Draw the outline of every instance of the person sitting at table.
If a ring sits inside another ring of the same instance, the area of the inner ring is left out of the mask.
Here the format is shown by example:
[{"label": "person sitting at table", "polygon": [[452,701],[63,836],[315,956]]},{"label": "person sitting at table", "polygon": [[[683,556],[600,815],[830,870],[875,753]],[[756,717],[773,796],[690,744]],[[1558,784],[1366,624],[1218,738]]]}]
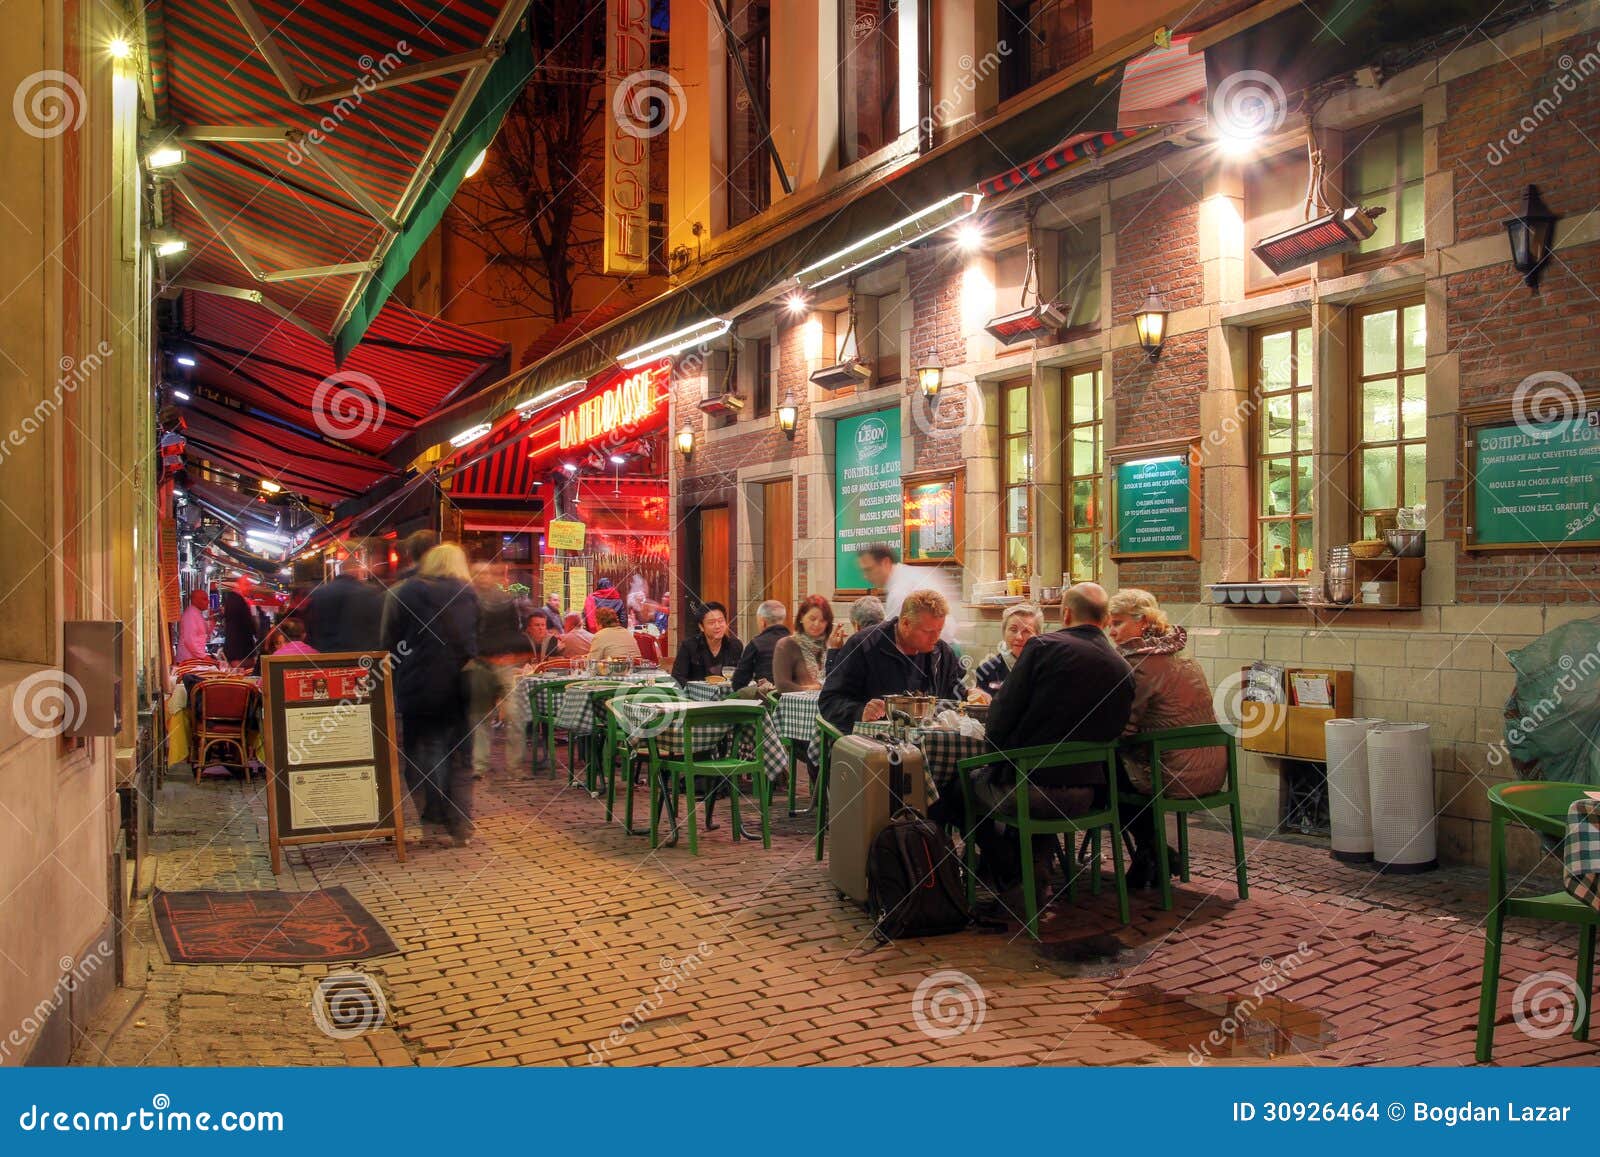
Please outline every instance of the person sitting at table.
[{"label": "person sitting at table", "polygon": [[176,654],[176,663],[210,659],[208,648],[210,629],[208,613],[209,601],[207,591],[194,589],[189,596],[188,604],[180,616]]},{"label": "person sitting at table", "polygon": [[596,620],[601,628],[592,637],[587,655],[591,659],[641,659],[641,654],[638,644],[630,631],[621,626],[618,612],[608,607],[601,607],[596,612]]},{"label": "person sitting at table", "polygon": [[756,617],[762,629],[744,648],[733,678],[732,689],[736,693],[753,684],[771,683],[773,674],[773,655],[779,641],[789,636],[790,631],[787,625],[788,611],[782,602],[776,599],[763,601],[757,608]]},{"label": "person sitting at table", "polygon": [[[1172,624],[1154,596],[1143,589],[1123,588],[1110,598],[1107,633],[1133,671],[1135,695],[1124,734],[1216,723],[1213,693],[1198,662],[1181,654],[1187,643],[1186,629]],[[1164,754],[1161,765],[1163,793],[1180,797],[1199,797],[1221,790],[1227,775],[1227,752],[1221,746],[1174,751]],[[1156,887],[1155,827],[1149,808],[1123,814],[1124,825],[1135,846],[1127,874],[1130,887],[1145,889]],[[1152,792],[1149,750],[1130,747],[1120,759],[1119,776],[1122,788],[1148,795]],[[1181,869],[1176,853],[1169,855],[1169,869],[1174,875]]]},{"label": "person sitting at table", "polygon": [[560,649],[560,642],[557,636],[551,632],[547,618],[540,613],[536,612],[527,620],[526,631],[533,649],[532,661],[538,663],[556,657]]},{"label": "person sitting at table", "polygon": [[673,678],[681,685],[706,679],[710,675],[722,676],[724,668],[735,668],[744,646],[730,630],[726,609],[720,602],[712,601],[703,604],[699,609],[698,632],[680,643],[672,668]]},{"label": "person sitting at table", "polygon": [[830,657],[838,652],[829,650],[829,641],[833,633],[834,615],[829,601],[821,594],[813,594],[802,600],[795,613],[796,631],[779,639],[773,653],[772,664],[772,678],[779,692],[811,691],[820,689],[823,675]]},{"label": "person sitting at table", "polygon": [[581,614],[577,612],[568,612],[564,618],[565,630],[560,636],[560,656],[569,659],[579,659],[588,656],[594,635],[583,627]]},{"label": "person sitting at table", "polygon": [[[1112,742],[1125,732],[1135,693],[1132,670],[1104,632],[1108,613],[1107,593],[1096,583],[1081,583],[1069,588],[1062,600],[1064,628],[1026,640],[1016,663],[990,703],[985,734],[998,752],[1068,742]],[[1039,819],[1087,814],[1116,785],[1106,784],[1103,764],[1035,771],[1030,777],[1029,809]],[[977,824],[981,877],[997,896],[1015,887],[1021,875],[1015,836],[998,832],[994,823]],[[974,801],[980,816],[1011,810],[1015,780],[1010,768],[1002,762],[978,770],[972,777]],[[1033,853],[1036,881],[1047,882],[1053,837],[1038,837]]]},{"label": "person sitting at table", "polygon": [[277,656],[313,654],[319,653],[306,641],[307,631],[306,625],[301,619],[292,617],[284,619],[275,626],[273,633],[278,639],[277,645],[270,653]]},{"label": "person sitting at table", "polygon": [[941,638],[950,609],[947,600],[937,591],[923,589],[910,592],[902,604],[900,614],[853,636],[827,670],[819,697],[819,715],[843,733],[852,733],[857,723],[885,719],[885,696],[897,694],[930,694],[940,698],[960,698],[962,671],[954,649]]},{"label": "person sitting at table", "polygon": [[1002,641],[997,653],[977,666],[974,686],[968,693],[968,700],[979,703],[988,703],[999,689],[1020,656],[1028,639],[1040,634],[1043,628],[1043,616],[1039,608],[1027,603],[1019,603],[1007,609],[1002,618]]}]

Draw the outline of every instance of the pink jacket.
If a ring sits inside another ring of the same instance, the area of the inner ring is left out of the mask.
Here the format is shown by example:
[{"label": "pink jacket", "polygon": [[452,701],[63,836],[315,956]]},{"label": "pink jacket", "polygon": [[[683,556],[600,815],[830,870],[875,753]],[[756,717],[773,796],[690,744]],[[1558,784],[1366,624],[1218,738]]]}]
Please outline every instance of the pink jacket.
[{"label": "pink jacket", "polygon": [[[1188,638],[1183,627],[1174,626],[1166,633],[1148,634],[1119,648],[1134,673],[1135,697],[1125,735],[1216,722],[1212,694],[1203,671],[1195,661],[1180,654]],[[1181,797],[1199,797],[1220,790],[1226,780],[1227,756],[1222,748],[1200,748],[1166,753],[1162,760],[1162,780],[1165,793]],[[1130,779],[1140,792],[1151,792],[1151,774],[1148,750],[1129,749],[1123,759]]]},{"label": "pink jacket", "polygon": [[210,636],[210,629],[207,614],[192,605],[186,607],[180,617],[176,655],[176,662],[208,658],[207,644]]}]

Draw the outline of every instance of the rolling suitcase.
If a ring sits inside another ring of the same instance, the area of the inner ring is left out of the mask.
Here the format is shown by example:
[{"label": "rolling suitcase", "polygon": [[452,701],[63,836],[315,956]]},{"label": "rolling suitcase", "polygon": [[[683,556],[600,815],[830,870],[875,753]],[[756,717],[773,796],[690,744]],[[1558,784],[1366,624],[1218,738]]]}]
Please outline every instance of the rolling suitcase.
[{"label": "rolling suitcase", "polygon": [[868,901],[867,863],[873,840],[902,806],[927,811],[926,775],[922,753],[915,745],[848,735],[834,742],[829,759],[828,810],[829,878],[840,893],[863,905]]}]

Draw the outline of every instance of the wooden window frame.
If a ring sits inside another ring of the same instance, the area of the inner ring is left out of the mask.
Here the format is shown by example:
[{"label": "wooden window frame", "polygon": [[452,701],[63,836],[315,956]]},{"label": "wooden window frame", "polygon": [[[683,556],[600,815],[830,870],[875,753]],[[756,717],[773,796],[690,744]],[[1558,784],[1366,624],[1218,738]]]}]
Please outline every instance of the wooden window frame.
[{"label": "wooden window frame", "polygon": [[[1028,566],[1031,574],[1036,562],[1037,551],[1032,538],[1034,527],[1034,481],[1031,468],[1025,481],[1012,481],[1009,474],[1011,444],[1015,439],[1027,442],[1029,458],[1031,462],[1033,425],[1032,404],[1033,380],[1027,376],[999,382],[1001,511],[1000,554],[1002,577],[1011,575],[1010,542],[1015,539],[1023,539],[1027,547]],[[1015,390],[1022,390],[1027,398],[1028,428],[1020,433],[1010,429],[1009,414],[1010,393]],[[1009,502],[1012,491],[1021,489],[1026,492],[1026,525],[1022,531],[1014,532],[1009,529]]]},{"label": "wooden window frame", "polygon": [[[1426,411],[1423,435],[1405,438],[1403,408],[1408,378],[1418,383],[1426,407],[1426,353],[1421,363],[1414,368],[1403,366],[1403,310],[1412,307],[1426,308],[1423,297],[1414,294],[1354,305],[1348,312],[1347,348],[1351,349],[1348,427],[1351,433],[1349,441],[1347,494],[1352,516],[1352,539],[1365,537],[1365,517],[1383,514],[1395,514],[1405,491],[1404,447],[1421,445],[1426,455]],[[1396,439],[1368,442],[1364,437],[1364,391],[1369,380],[1379,380],[1391,376],[1395,379],[1397,388]],[[1365,373],[1362,324],[1365,317],[1393,310],[1396,314],[1396,367],[1392,375]],[[1380,448],[1391,447],[1396,450],[1396,509],[1366,508],[1364,504],[1364,453],[1370,447]],[[1424,462],[1424,493],[1426,488],[1426,466]]]},{"label": "wooden window frame", "polygon": [[[1310,318],[1264,325],[1249,331],[1248,396],[1251,411],[1249,425],[1249,449],[1251,532],[1249,553],[1252,580],[1267,580],[1263,547],[1266,523],[1288,523],[1291,554],[1300,541],[1299,523],[1311,526],[1310,539],[1315,551],[1316,499],[1316,450],[1320,425],[1315,414],[1315,334]],[[1303,329],[1311,332],[1313,373],[1310,382],[1299,386],[1297,339],[1291,335],[1291,374],[1289,387],[1265,395],[1261,389],[1262,346],[1265,338],[1284,333],[1294,335]],[[1268,455],[1263,448],[1264,423],[1268,408],[1268,397],[1291,397],[1291,430],[1297,427],[1302,405],[1311,409],[1311,446]],[[1263,515],[1263,464],[1266,460],[1288,457],[1293,499],[1288,515]],[[1311,510],[1303,515],[1297,512],[1298,465],[1301,458],[1310,460],[1313,480]],[[1301,578],[1293,557],[1282,581],[1295,581]]]},{"label": "wooden window frame", "polygon": [[[1063,570],[1071,576],[1072,582],[1090,581],[1099,582],[1102,574],[1101,555],[1102,536],[1106,530],[1104,511],[1106,449],[1104,435],[1103,367],[1097,363],[1064,368],[1061,374],[1062,480]],[[1073,380],[1085,374],[1093,375],[1094,417],[1088,421],[1080,422],[1073,419]],[[1076,430],[1092,426],[1095,449],[1095,471],[1091,474],[1075,474],[1073,463]],[[1094,542],[1093,571],[1087,575],[1077,575],[1072,568],[1074,534],[1091,533]],[[1075,484],[1091,480],[1094,522],[1078,527],[1073,518]]]},{"label": "wooden window frame", "polygon": [[[1421,109],[1414,109],[1407,112],[1346,130],[1344,136],[1345,148],[1338,187],[1347,204],[1358,205],[1365,194],[1354,189],[1356,168],[1355,160],[1363,144],[1373,136],[1383,131],[1403,129],[1410,123],[1422,127]],[[1344,267],[1346,272],[1356,272],[1381,266],[1420,255],[1425,247],[1422,240],[1398,243],[1368,253],[1352,250],[1346,257]],[[1420,187],[1424,179],[1421,175],[1413,182],[1400,181],[1399,159],[1397,155],[1393,183],[1388,187],[1393,194],[1394,212],[1398,216],[1401,192],[1406,185],[1414,183]],[[1361,143],[1350,144],[1359,138]]]},{"label": "wooden window frame", "polygon": [[751,387],[752,391],[752,415],[757,418],[771,418],[775,408],[774,398],[776,373],[773,364],[773,354],[776,344],[772,334],[762,334],[748,339],[753,347]]}]

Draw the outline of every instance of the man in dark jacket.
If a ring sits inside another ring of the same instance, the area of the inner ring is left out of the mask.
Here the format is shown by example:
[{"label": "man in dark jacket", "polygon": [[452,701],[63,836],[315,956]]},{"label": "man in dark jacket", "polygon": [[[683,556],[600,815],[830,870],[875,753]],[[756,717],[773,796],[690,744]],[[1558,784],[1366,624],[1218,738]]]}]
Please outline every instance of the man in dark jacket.
[{"label": "man in dark jacket", "polygon": [[371,581],[365,564],[352,561],[339,575],[317,587],[308,598],[306,615],[308,621],[307,643],[320,653],[374,650],[380,645],[385,592]]},{"label": "man in dark jacket", "polygon": [[952,646],[940,639],[950,610],[946,599],[936,591],[916,590],[906,596],[899,616],[856,633],[830,662],[819,698],[819,715],[844,733],[851,733],[856,723],[885,718],[885,696],[895,694],[930,694],[940,698],[960,699],[961,666]]},{"label": "man in dark jacket", "polygon": [[681,684],[702,680],[713,674],[720,676],[725,668],[736,668],[743,651],[743,643],[730,631],[725,607],[720,602],[712,601],[701,605],[699,612],[699,630],[681,642],[672,669],[673,678]]},{"label": "man in dark jacket", "polygon": [[[1135,690],[1131,669],[1105,634],[1108,598],[1103,588],[1090,582],[1070,587],[1063,599],[1064,628],[1029,638],[1010,673],[995,694],[987,715],[986,736],[998,751],[1069,742],[1110,742],[1121,737],[1131,711]],[[1030,814],[1042,818],[1085,814],[1115,786],[1107,783],[1104,764],[1039,770],[1030,775]],[[972,779],[976,805],[982,812],[1011,811],[1015,778],[1004,763],[981,769]],[[979,827],[979,849],[1001,862],[984,872],[993,888],[1010,886],[1009,862],[1015,837],[999,838],[991,823]]]},{"label": "man in dark jacket", "polygon": [[786,623],[788,611],[783,603],[777,600],[766,600],[757,607],[756,618],[762,629],[744,648],[737,664],[732,686],[734,692],[761,681],[772,682],[773,654],[779,641],[791,633]]}]

